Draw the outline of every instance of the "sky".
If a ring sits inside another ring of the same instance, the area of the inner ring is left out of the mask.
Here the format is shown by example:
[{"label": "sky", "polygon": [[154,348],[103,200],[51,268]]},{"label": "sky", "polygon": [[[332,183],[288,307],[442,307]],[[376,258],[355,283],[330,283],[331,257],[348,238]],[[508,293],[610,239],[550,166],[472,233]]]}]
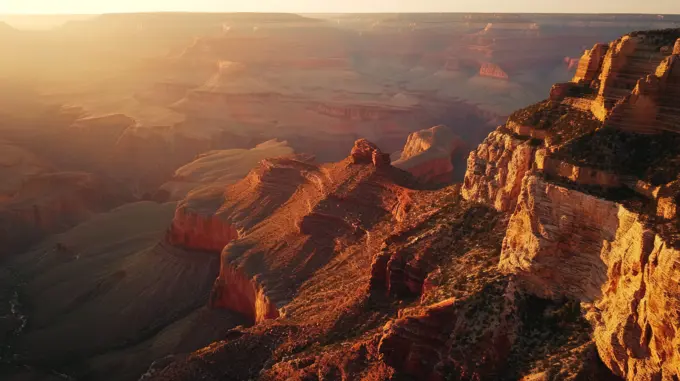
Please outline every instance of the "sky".
[{"label": "sky", "polygon": [[0,0],[0,14],[97,14],[104,13],[178,11],[201,12],[282,12],[305,13],[359,12],[520,12],[545,13],[629,13],[680,14],[680,0],[342,0],[338,1],[328,0]]}]

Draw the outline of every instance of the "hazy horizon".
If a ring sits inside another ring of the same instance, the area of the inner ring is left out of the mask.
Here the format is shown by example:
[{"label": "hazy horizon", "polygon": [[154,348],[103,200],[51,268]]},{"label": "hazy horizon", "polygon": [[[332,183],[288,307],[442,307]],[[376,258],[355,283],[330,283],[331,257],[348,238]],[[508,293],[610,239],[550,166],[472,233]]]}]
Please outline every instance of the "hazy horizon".
[{"label": "hazy horizon", "polygon": [[310,0],[292,0],[282,4],[274,0],[262,0],[246,3],[230,0],[225,1],[211,0],[169,0],[161,3],[156,1],[122,0],[113,3],[102,0],[68,0],[57,2],[46,0],[10,0],[0,5],[0,15],[95,15],[113,13],[147,13],[170,12],[215,13],[249,12],[268,13],[392,13],[497,13],[618,14],[680,14],[680,0],[660,0],[645,2],[630,0],[593,2],[588,0],[574,0],[566,3],[554,0],[549,1],[521,0],[510,1],[496,0],[482,0],[472,3],[452,3],[442,0],[423,0],[419,1],[407,0],[366,2],[358,0],[349,0],[340,4],[325,4]]}]

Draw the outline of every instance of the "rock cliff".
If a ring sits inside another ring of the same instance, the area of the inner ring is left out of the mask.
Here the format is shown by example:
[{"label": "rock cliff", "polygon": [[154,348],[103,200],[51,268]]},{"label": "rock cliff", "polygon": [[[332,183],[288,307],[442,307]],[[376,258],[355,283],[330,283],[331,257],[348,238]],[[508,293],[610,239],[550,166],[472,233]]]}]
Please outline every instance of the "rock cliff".
[{"label": "rock cliff", "polygon": [[465,143],[446,126],[436,126],[429,129],[423,130],[410,134],[402,151],[398,160],[394,161],[392,165],[398,168],[404,169],[425,182],[438,183],[445,183],[449,182],[453,179],[454,165],[454,160],[458,152]]},{"label": "rock cliff", "polygon": [[7,199],[0,201],[0,239],[4,243],[0,249],[0,255],[13,253],[14,250],[24,249],[47,235],[61,232],[84,221],[97,214],[134,200],[133,196],[115,181],[84,172],[46,172],[27,177],[18,189]]},{"label": "rock cliff", "polygon": [[680,269],[676,263],[678,253],[672,244],[650,228],[643,215],[630,210],[620,204],[547,182],[536,175],[526,177],[518,205],[511,219],[504,242],[499,268],[503,271],[516,275],[527,291],[543,297],[557,299],[565,297],[581,301],[590,306],[587,315],[594,328],[594,339],[602,359],[615,374],[631,379],[653,380],[662,377],[678,377],[678,370],[677,338],[667,333],[678,319],[676,305],[680,297],[680,291],[673,280]]},{"label": "rock cliff", "polygon": [[242,149],[220,150],[211,151],[201,154],[191,162],[177,169],[172,179],[161,186],[159,192],[168,194],[169,200],[176,200],[184,198],[188,193],[204,186],[225,186],[238,181],[246,176],[252,168],[256,166],[262,159],[293,155],[294,151],[287,143],[273,140],[259,144],[251,149]]},{"label": "rock cliff", "polygon": [[483,63],[479,71],[479,75],[483,77],[488,77],[497,79],[508,80],[509,76],[501,67],[495,64],[491,63]]},{"label": "rock cliff", "polygon": [[[676,135],[662,131],[676,131],[678,113],[676,108],[658,106],[678,99],[674,67],[677,58],[662,47],[676,40],[679,30],[633,33],[614,42],[606,50],[600,44],[585,54],[573,83],[581,87],[584,82],[598,81],[599,90],[593,101],[608,110],[603,119],[598,107],[573,109],[578,104],[568,98],[588,98],[588,86],[575,88],[565,87],[567,96],[550,97],[562,106],[548,105],[526,109],[530,118],[522,118],[518,112],[506,124],[516,135],[533,138],[536,150],[520,181],[521,187],[503,243],[498,269],[514,278],[522,292],[553,300],[573,300],[583,303],[585,316],[593,328],[593,342],[601,359],[616,376],[631,380],[676,379],[678,375],[677,345],[674,331],[679,294],[673,278],[676,271],[677,223],[671,194],[680,169],[676,164],[679,152],[664,143],[676,140]],[[473,176],[468,172],[463,190],[463,196],[494,205],[494,200],[470,189],[486,189],[495,178],[490,176]],[[564,116],[573,118],[585,112],[602,121],[585,129],[587,118],[572,126],[570,134],[553,114],[559,114],[560,107],[566,107]],[[469,156],[473,163],[478,163],[479,152],[487,147],[482,146]],[[512,127],[519,122],[530,127],[523,130]],[[600,69],[594,64],[605,50]]]}]

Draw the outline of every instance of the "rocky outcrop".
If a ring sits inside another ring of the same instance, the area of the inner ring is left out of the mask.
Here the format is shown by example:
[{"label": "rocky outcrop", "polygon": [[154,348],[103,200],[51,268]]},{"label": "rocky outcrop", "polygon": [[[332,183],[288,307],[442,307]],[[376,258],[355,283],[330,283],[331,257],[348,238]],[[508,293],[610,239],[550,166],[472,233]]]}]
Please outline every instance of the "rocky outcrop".
[{"label": "rocky outcrop", "polygon": [[621,129],[641,133],[657,133],[664,130],[669,131],[677,131],[680,120],[680,110],[674,105],[680,92],[680,55],[672,55],[663,60],[656,69],[654,74],[650,74],[638,80],[632,92],[625,97],[619,100],[613,108],[607,121],[608,125]]},{"label": "rocky outcrop", "polygon": [[134,197],[116,182],[89,173],[79,172],[49,172],[30,176],[12,196],[0,204],[0,239],[5,243],[0,250],[0,255],[22,249],[27,245],[35,243],[46,235],[61,232],[86,220],[98,213],[107,211],[127,202],[134,201]]},{"label": "rocky outcrop", "polygon": [[[318,166],[301,157],[283,157],[264,160],[241,181],[225,188],[218,186],[190,193],[179,205],[167,236],[169,243],[187,248],[221,253],[221,270],[213,290],[211,306],[238,311],[257,322],[278,317],[280,313],[278,309],[285,304],[299,283],[334,254],[333,248],[341,241],[353,242],[364,238],[371,226],[386,218],[399,219],[404,212],[407,190],[395,183],[412,181],[408,174],[390,166],[389,157],[371,142],[361,139],[356,142],[348,158],[342,162],[326,166]],[[299,268],[299,261],[304,261],[308,264]],[[288,242],[284,246],[274,242]]]},{"label": "rocky outcrop", "polygon": [[167,192],[169,200],[180,200],[193,190],[206,186],[220,186],[224,187],[243,179],[262,159],[294,155],[294,150],[284,141],[271,140],[260,144],[250,149],[242,149],[220,150],[211,151],[201,154],[191,162],[177,169],[172,179],[161,186],[159,190]]},{"label": "rocky outcrop", "polygon": [[492,206],[499,211],[512,211],[520,193],[522,179],[533,163],[535,148],[529,142],[512,136],[501,128],[492,133],[469,155],[464,183],[461,191],[463,196],[467,200],[484,203]]},{"label": "rocky outcrop", "polygon": [[526,281],[526,287],[531,292],[542,297],[551,298],[569,297],[591,302],[600,296],[600,288],[607,276],[606,266],[598,259],[604,241],[612,242],[619,222],[619,209],[615,203],[549,183],[535,175],[530,175],[525,178],[515,213],[512,215],[504,241],[499,268],[503,271],[518,275],[521,280]]},{"label": "rocky outcrop", "polygon": [[[677,30],[670,29],[650,32],[635,32],[615,40],[606,47],[598,43],[592,50],[586,51],[580,62],[578,71],[571,82],[585,86],[592,92],[597,94],[592,105],[592,113],[602,121],[608,120],[610,124],[644,132],[652,131],[657,118],[654,95],[647,101],[642,101],[634,107],[637,111],[621,116],[622,108],[621,104],[637,104],[640,93],[659,95],[654,89],[654,79],[645,78],[655,72],[659,66],[668,66],[667,61],[673,59],[673,50],[666,46],[673,44],[680,34]],[[667,109],[663,111],[677,115],[677,111]],[[639,79],[647,83],[638,84]],[[656,125],[656,129],[664,128]]]},{"label": "rocky outcrop", "polygon": [[222,308],[240,313],[248,317],[256,323],[262,322],[267,319],[274,319],[279,317],[279,312],[275,305],[270,301],[264,290],[258,282],[256,278],[249,279],[243,272],[233,267],[227,265],[223,265],[213,288],[210,299],[210,306],[213,308]]},{"label": "rocky outcrop", "polygon": [[394,161],[391,165],[405,170],[425,182],[437,183],[440,182],[445,183],[451,181],[454,169],[453,164],[454,156],[464,143],[452,130],[445,126],[436,126],[429,129],[423,130],[410,134],[398,160]]},{"label": "rocky outcrop", "polygon": [[483,77],[487,77],[497,79],[508,80],[509,76],[499,65],[491,63],[483,63],[479,71],[479,75]]},{"label": "rocky outcrop", "polygon": [[355,143],[351,151],[350,156],[353,163],[360,164],[372,163],[376,167],[390,167],[390,161],[389,154],[384,153],[374,144],[364,139],[358,139]]},{"label": "rocky outcrop", "polygon": [[580,59],[578,63],[577,69],[572,81],[576,83],[585,83],[589,84],[599,76],[603,61],[608,50],[608,45],[599,43],[594,45],[592,49],[586,51]]}]

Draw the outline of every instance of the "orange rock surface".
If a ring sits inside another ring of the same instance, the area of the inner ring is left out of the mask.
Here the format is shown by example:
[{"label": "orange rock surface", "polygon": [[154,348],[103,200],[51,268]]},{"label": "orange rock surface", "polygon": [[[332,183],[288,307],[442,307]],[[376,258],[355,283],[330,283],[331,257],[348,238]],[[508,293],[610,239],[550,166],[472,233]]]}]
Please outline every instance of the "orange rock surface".
[{"label": "orange rock surface", "polygon": [[521,188],[521,182],[525,174],[532,165],[535,148],[527,143],[517,139],[501,131],[494,131],[476,149],[470,153],[467,164],[467,169],[462,190],[463,197],[468,200],[489,204],[500,211],[513,211]]},{"label": "orange rock surface", "polygon": [[464,143],[460,138],[454,134],[452,130],[445,126],[436,126],[429,129],[423,130],[410,134],[402,151],[398,160],[394,161],[391,165],[406,170],[416,177],[426,182],[448,182],[452,180],[454,168],[453,163],[455,155]]}]

